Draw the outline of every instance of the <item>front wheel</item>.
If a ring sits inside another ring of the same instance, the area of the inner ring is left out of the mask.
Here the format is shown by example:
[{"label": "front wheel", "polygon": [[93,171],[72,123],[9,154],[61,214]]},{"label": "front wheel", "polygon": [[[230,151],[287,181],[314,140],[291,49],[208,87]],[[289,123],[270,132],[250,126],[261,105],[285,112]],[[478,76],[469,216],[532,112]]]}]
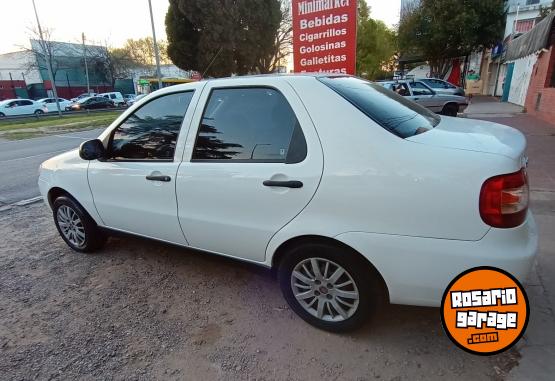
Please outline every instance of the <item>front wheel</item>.
[{"label": "front wheel", "polygon": [[4,118],[5,116],[5,114],[1,112],[0,113],[0,118]]},{"label": "front wheel", "polygon": [[444,115],[453,117],[457,117],[459,109],[459,107],[457,104],[449,103],[443,107],[443,109],[441,113]]},{"label": "front wheel", "polygon": [[319,244],[305,244],[294,249],[286,255],[279,267],[279,281],[282,292],[289,305],[299,316],[310,324],[322,329],[334,332],[343,332],[357,328],[365,322],[373,309],[378,303],[379,285],[377,279],[371,270],[371,266],[348,249],[337,246]]},{"label": "front wheel", "polygon": [[65,196],[61,196],[54,201],[53,208],[53,213],[55,224],[60,235],[69,247],[78,252],[92,252],[102,247],[106,240],[105,234],[99,230],[96,224],[83,208],[76,201],[69,197]]},{"label": "front wheel", "polygon": [[40,110],[37,110],[34,112],[35,116],[39,116],[45,113],[43,112],[45,111],[38,109]]}]

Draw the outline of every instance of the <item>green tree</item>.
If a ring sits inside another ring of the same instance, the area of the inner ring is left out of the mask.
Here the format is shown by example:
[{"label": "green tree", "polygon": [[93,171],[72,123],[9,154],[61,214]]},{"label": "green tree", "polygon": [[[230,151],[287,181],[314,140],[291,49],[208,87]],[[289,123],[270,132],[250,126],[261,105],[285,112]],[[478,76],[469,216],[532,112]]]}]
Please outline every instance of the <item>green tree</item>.
[{"label": "green tree", "polygon": [[397,49],[396,32],[390,29],[381,21],[375,20],[370,17],[370,11],[365,0],[359,0],[357,36],[357,64],[356,70],[358,75],[371,79],[376,79],[385,77],[388,73],[392,72],[395,64],[394,60]]},{"label": "green tree", "polygon": [[267,66],[261,65],[274,50],[277,34],[282,17],[280,0],[171,0],[166,18],[166,31],[168,38],[168,55],[175,64],[183,69],[192,69],[216,77],[265,71]]},{"label": "green tree", "polygon": [[[127,39],[120,52],[130,58],[134,62],[142,66],[155,66],[155,58],[153,38],[151,37],[144,37],[146,38],[134,39]],[[157,41],[159,49],[160,58],[161,64],[166,64],[171,63],[167,53],[167,42],[163,40]]]},{"label": "green tree", "polygon": [[279,66],[284,66],[286,58],[292,53],[292,23],[291,4],[289,0],[283,0],[281,3],[280,23],[278,28],[274,32],[274,43],[266,49],[257,65],[257,71],[260,73],[271,73],[276,71]]},{"label": "green tree", "polygon": [[442,75],[446,73],[452,58],[467,56],[474,50],[492,47],[501,39],[505,23],[504,0],[421,0],[420,5],[406,13],[399,23],[399,44],[402,52],[418,53],[425,59],[429,61],[432,75]]}]

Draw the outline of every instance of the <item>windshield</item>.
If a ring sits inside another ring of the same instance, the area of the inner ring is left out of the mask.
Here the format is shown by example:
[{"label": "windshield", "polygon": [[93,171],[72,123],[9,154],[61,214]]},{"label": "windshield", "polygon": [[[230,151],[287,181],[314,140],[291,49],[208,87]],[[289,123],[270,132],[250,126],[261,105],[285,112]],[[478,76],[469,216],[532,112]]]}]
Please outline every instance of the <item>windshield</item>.
[{"label": "windshield", "polygon": [[387,130],[396,135],[402,138],[407,138],[426,131],[436,126],[441,120],[439,116],[419,105],[401,96],[396,93],[381,86],[355,77],[323,77],[318,79],[351,103],[370,118]]}]

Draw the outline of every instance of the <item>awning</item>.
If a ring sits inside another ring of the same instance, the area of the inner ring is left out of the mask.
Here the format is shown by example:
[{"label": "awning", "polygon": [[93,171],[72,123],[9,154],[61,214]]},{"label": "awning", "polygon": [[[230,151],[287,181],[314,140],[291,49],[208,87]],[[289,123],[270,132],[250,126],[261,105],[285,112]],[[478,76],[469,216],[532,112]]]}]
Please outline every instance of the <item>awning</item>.
[{"label": "awning", "polygon": [[553,21],[555,18],[555,12],[552,12],[536,25],[533,29],[510,42],[507,47],[505,58],[505,61],[513,61],[526,56],[530,55],[550,46],[551,42],[550,37],[553,25]]}]

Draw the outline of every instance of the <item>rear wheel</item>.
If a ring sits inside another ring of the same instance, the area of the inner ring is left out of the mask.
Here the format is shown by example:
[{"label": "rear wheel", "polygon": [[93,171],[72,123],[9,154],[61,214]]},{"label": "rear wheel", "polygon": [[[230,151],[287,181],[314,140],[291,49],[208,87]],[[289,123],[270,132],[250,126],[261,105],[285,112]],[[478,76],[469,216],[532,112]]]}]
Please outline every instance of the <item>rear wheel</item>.
[{"label": "rear wheel", "polygon": [[1,112],[0,113],[0,118],[4,118],[5,116],[5,114]]},{"label": "rear wheel", "polygon": [[379,299],[378,295],[380,289],[378,279],[372,271],[368,263],[361,259],[348,249],[332,245],[316,243],[314,244],[304,244],[290,251],[282,261],[279,268],[279,281],[282,292],[289,305],[302,319],[319,328],[334,332],[342,332],[357,328],[367,320],[373,308],[377,306]]},{"label": "rear wheel", "polygon": [[92,252],[102,247],[106,241],[107,237],[103,232],[99,230],[96,224],[84,209],[76,201],[69,197],[65,196],[60,196],[53,202],[53,214],[55,223],[59,233],[68,246],[74,250],[80,252]]},{"label": "rear wheel", "polygon": [[447,104],[443,107],[442,114],[448,116],[457,117],[459,109],[459,107],[458,105],[453,103],[448,103],[450,104]]}]

